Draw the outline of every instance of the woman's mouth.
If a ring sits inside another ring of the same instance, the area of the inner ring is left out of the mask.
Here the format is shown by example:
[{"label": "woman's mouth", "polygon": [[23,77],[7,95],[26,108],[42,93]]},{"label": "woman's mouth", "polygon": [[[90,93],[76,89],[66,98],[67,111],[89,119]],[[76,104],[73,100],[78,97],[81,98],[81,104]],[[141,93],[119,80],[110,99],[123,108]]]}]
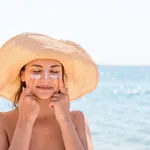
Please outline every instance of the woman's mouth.
[{"label": "woman's mouth", "polygon": [[52,87],[46,86],[37,86],[38,89],[43,90],[48,90],[52,89]]}]

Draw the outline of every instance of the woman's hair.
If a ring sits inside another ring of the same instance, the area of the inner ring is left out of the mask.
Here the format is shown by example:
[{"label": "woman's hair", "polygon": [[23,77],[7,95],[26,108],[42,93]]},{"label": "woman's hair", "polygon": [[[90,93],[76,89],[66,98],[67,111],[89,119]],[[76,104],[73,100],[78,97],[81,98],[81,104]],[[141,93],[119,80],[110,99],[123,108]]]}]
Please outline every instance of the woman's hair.
[{"label": "woman's hair", "polygon": [[[17,108],[18,106],[17,105],[19,101],[21,93],[22,93],[23,89],[23,86],[25,89],[26,85],[24,81],[23,83],[20,79],[20,85],[17,91],[14,95],[14,107]],[[65,72],[64,66],[62,65],[61,64],[62,68],[62,75],[63,83],[65,84],[67,80],[67,76]],[[25,71],[26,67],[27,66],[23,66],[20,71],[19,78],[21,78],[21,72],[24,71]]]}]

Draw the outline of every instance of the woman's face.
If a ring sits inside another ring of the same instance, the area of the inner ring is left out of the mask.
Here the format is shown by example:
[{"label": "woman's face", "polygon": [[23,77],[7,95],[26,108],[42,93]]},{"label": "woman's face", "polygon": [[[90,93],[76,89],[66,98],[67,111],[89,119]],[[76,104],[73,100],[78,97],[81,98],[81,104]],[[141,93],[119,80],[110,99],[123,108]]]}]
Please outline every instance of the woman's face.
[{"label": "woman's face", "polygon": [[30,62],[26,65],[25,70],[21,72],[21,80],[26,83],[27,86],[29,83],[30,77],[35,77],[35,78],[31,92],[39,98],[42,99],[48,99],[52,96],[54,92],[58,91],[58,77],[62,76],[62,67],[61,63],[55,60],[47,59],[37,59]]}]

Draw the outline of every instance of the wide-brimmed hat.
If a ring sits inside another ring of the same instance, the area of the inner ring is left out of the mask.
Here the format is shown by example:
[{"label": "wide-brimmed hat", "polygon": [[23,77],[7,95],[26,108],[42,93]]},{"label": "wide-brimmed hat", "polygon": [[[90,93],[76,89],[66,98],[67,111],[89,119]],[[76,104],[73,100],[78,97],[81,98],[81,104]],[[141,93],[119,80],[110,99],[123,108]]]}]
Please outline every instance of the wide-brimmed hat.
[{"label": "wide-brimmed hat", "polygon": [[78,44],[71,41],[59,40],[50,37],[45,35],[34,33],[23,33],[13,37],[5,43],[4,43],[0,49],[0,96],[12,101],[15,100],[11,97],[17,92],[20,85],[20,80],[18,80],[21,68],[28,63],[33,60],[38,59],[53,59],[57,60],[63,64],[67,78],[66,86],[68,87],[69,97],[70,95],[70,100],[74,100],[79,98],[86,94],[91,92],[97,87],[98,83],[98,70],[97,66],[92,59],[88,53]]}]

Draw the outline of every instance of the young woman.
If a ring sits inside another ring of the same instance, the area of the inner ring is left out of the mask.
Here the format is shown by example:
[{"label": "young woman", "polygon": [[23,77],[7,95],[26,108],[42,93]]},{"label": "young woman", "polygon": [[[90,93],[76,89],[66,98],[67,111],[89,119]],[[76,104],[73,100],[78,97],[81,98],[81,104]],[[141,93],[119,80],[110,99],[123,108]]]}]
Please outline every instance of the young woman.
[{"label": "young woman", "polygon": [[16,107],[14,110],[7,112],[0,112],[0,150],[93,150],[93,147],[90,132],[87,120],[82,112],[78,110],[76,111],[70,111],[70,101],[77,99],[95,89],[98,83],[98,69],[93,61],[86,51],[74,42],[53,39],[45,35],[32,33],[24,33],[16,36],[7,41],[0,49],[0,96],[12,101]]}]

